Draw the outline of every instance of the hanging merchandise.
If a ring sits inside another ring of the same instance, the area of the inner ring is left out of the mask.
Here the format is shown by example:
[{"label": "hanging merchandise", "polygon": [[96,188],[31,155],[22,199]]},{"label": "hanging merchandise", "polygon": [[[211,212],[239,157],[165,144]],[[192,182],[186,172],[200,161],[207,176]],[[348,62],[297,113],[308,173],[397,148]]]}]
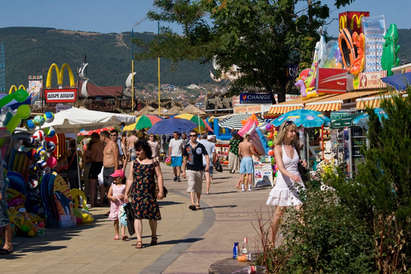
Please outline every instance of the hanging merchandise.
[{"label": "hanging merchandise", "polygon": [[363,18],[362,22],[363,24],[363,32],[365,36],[365,53],[366,63],[365,72],[375,72],[382,71],[381,60],[383,50],[383,46],[385,42],[384,37],[386,28],[385,25],[385,19],[384,15],[379,15],[381,16]]}]

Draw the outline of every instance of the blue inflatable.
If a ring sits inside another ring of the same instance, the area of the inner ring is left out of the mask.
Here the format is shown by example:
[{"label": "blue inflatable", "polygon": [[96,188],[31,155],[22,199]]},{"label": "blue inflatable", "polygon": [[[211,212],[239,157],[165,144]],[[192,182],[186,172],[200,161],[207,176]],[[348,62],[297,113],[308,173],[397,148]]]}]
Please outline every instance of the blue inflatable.
[{"label": "blue inflatable", "polygon": [[270,150],[269,146],[268,145],[267,139],[266,138],[259,128],[257,126],[256,131],[257,133],[264,150],[265,154],[267,155],[269,150]]},{"label": "blue inflatable", "polygon": [[222,128],[218,124],[218,119],[216,118],[214,118],[213,127],[214,133],[216,137],[217,140],[229,140],[232,138],[232,134],[230,129],[226,128],[223,129],[225,129],[225,133],[222,133]]},{"label": "blue inflatable", "polygon": [[7,171],[7,176],[9,180],[9,187],[21,193],[26,196],[27,194],[27,186],[23,177],[20,173],[15,172],[11,171]]}]

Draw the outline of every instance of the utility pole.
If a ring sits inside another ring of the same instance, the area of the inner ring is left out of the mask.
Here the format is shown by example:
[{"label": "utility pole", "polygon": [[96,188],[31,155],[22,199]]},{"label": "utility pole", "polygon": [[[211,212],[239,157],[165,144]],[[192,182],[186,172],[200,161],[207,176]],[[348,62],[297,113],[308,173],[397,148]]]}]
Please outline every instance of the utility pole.
[{"label": "utility pole", "polygon": [[131,106],[132,114],[134,114],[134,101],[135,97],[134,86],[134,53],[133,34],[133,30],[132,28],[131,37],[131,72],[131,88],[132,102]]},{"label": "utility pole", "polygon": [[[161,102],[160,98],[161,100],[160,78],[160,56],[158,56],[158,115],[161,116]],[[160,23],[158,20],[158,35],[159,37],[160,29]]]}]

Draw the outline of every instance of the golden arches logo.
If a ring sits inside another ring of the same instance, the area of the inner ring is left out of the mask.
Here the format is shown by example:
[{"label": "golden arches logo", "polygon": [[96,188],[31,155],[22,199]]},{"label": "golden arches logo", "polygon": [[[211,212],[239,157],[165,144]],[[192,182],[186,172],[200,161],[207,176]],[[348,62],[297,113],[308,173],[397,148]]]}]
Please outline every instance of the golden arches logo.
[{"label": "golden arches logo", "polygon": [[21,83],[18,87],[18,89],[16,85],[12,85],[9,90],[9,93],[7,94],[13,94],[11,93],[18,91],[16,90],[22,89],[26,90],[25,86],[22,84]]},{"label": "golden arches logo", "polygon": [[75,82],[74,75],[72,71],[70,66],[66,63],[63,64],[60,70],[56,63],[53,63],[49,68],[47,75],[46,84],[46,88],[49,89],[51,88],[52,76],[53,69],[55,70],[57,78],[57,83],[59,87],[62,87],[63,83],[63,78],[65,68],[67,70],[69,75],[70,87],[74,88],[75,86]]},{"label": "golden arches logo", "polygon": [[341,15],[339,19],[339,30],[341,30],[345,28],[346,28],[347,22],[347,15],[345,14],[343,15]]},{"label": "golden arches logo", "polygon": [[354,14],[351,19],[351,28],[349,29],[354,30],[354,23],[356,23],[356,28],[361,29],[361,23],[362,19],[364,16],[364,14],[362,14],[359,16],[358,14]]}]

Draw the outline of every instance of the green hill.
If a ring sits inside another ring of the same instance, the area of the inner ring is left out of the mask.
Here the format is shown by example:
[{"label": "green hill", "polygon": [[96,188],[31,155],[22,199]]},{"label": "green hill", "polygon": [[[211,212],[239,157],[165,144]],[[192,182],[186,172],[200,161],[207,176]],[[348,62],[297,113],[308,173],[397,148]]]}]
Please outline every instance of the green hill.
[{"label": "green hill", "polygon": [[[12,84],[27,84],[27,78],[29,74],[36,75],[41,74],[45,75],[51,63],[55,62],[59,65],[66,62],[71,66],[74,71],[79,67],[84,57],[87,56],[88,68],[88,77],[98,85],[123,85],[126,78],[131,69],[131,32],[105,34],[88,32],[59,30],[52,28],[20,27],[10,27],[8,28],[0,28],[0,41],[4,42],[6,54],[6,89]],[[210,64],[185,61],[173,67],[169,61],[162,59],[161,66],[161,82],[179,86],[184,86],[194,83],[202,84],[213,83],[209,76]],[[157,82],[157,60],[135,61],[136,81],[137,86]],[[402,64],[411,62],[411,29],[403,29],[399,31],[400,57]],[[155,35],[151,33],[134,33],[135,37],[144,40],[152,39]]]},{"label": "green hill", "polygon": [[[52,28],[10,27],[8,28],[0,28],[0,40],[5,44],[6,60],[6,88],[13,84],[26,84],[28,75],[46,74],[50,64],[54,62],[58,64],[68,63],[74,72],[80,65],[85,55],[89,64],[87,71],[89,78],[98,85],[123,85],[128,74],[131,70],[131,33],[112,33],[108,34],[59,30]],[[210,65],[185,61],[173,67],[169,61],[161,59],[161,82],[180,86],[184,86],[193,83],[212,83],[209,75]],[[157,83],[157,60],[146,60],[144,61],[135,61],[136,84]],[[134,33],[134,37],[145,40],[152,39],[155,34],[149,33]]]}]

